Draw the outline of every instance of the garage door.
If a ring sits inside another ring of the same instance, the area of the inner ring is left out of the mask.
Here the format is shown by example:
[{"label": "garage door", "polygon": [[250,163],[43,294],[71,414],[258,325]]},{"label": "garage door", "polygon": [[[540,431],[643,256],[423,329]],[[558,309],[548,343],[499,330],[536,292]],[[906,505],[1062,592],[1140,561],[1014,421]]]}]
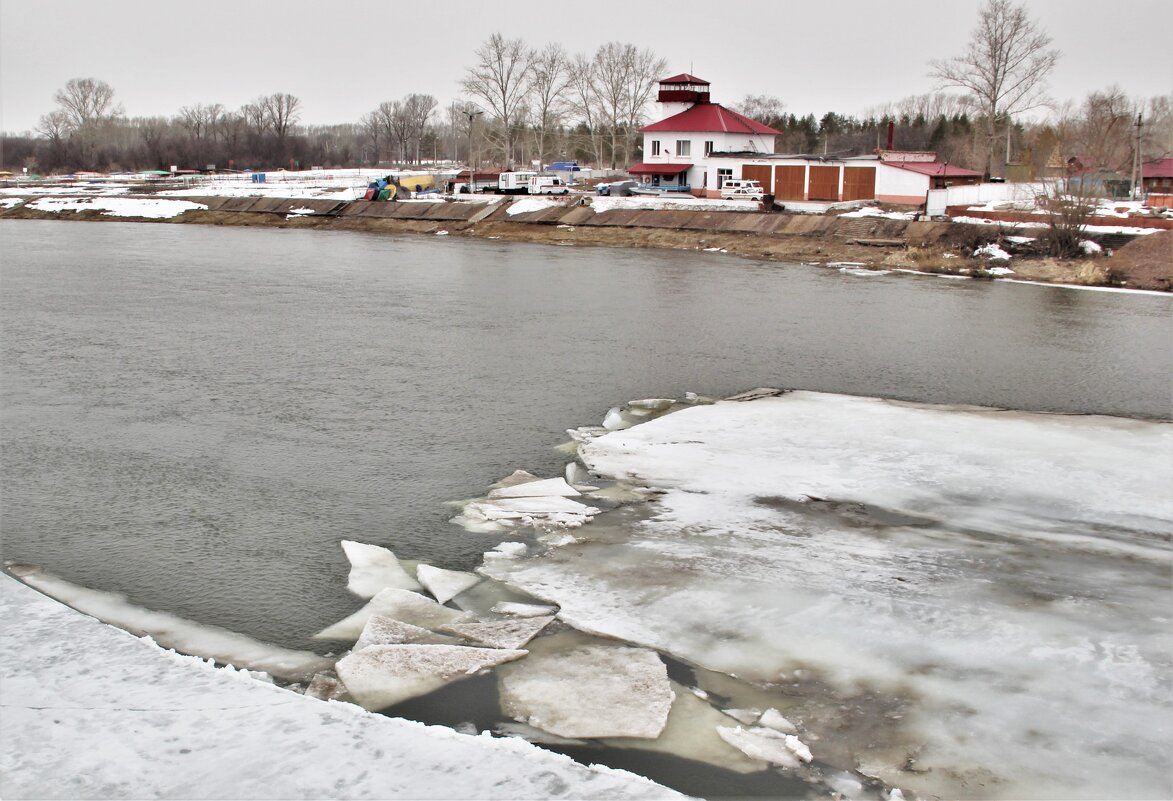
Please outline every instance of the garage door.
[{"label": "garage door", "polygon": [[766,193],[773,193],[772,171],[769,166],[755,165],[742,165],[742,178],[749,180],[758,180]]},{"label": "garage door", "polygon": [[775,167],[774,193],[777,200],[805,200],[805,167],[790,165]]},{"label": "garage door", "polygon": [[840,166],[810,166],[810,180],[808,200],[838,201],[839,197],[839,178]]},{"label": "garage door", "polygon": [[847,167],[844,171],[843,201],[860,200],[869,200],[875,198],[875,186],[876,168],[872,167],[861,168]]}]

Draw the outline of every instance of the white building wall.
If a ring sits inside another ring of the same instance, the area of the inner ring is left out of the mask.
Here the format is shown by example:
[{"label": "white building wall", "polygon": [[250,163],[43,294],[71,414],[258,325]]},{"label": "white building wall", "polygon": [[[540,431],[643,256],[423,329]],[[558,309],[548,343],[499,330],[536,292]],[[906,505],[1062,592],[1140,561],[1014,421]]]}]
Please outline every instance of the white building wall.
[{"label": "white building wall", "polygon": [[876,199],[881,202],[911,204],[921,204],[926,202],[927,193],[931,183],[930,176],[878,162],[875,163],[877,169],[875,191]]}]

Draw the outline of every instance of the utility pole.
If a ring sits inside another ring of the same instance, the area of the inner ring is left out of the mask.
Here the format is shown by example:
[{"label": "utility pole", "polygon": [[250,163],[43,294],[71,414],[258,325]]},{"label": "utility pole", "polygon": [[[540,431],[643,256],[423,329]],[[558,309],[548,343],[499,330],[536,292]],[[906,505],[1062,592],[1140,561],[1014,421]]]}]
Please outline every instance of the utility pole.
[{"label": "utility pole", "polygon": [[1140,169],[1141,161],[1140,151],[1141,145],[1142,116],[1139,112],[1134,126],[1136,130],[1134,146],[1133,163],[1131,181],[1131,199],[1136,200],[1143,192],[1138,193],[1138,177],[1143,184],[1143,176]]},{"label": "utility pole", "polygon": [[464,112],[468,119],[468,149],[470,180],[469,185],[469,193],[475,193],[475,161],[473,157],[473,122],[476,116],[482,115],[484,112],[480,110],[475,110],[470,106]]}]

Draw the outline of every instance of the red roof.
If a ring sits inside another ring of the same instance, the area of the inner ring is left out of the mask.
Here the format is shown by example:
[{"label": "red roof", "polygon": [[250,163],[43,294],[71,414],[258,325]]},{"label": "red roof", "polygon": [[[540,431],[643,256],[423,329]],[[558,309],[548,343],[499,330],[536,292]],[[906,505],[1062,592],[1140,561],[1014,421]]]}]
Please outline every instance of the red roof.
[{"label": "red roof", "polygon": [[640,132],[706,132],[751,133],[770,135],[780,135],[779,131],[715,103],[698,103],[685,111],[660,121],[641,128]]},{"label": "red roof", "polygon": [[704,84],[709,85],[708,81],[686,73],[681,74],[660,80],[659,83],[676,84]]},{"label": "red roof", "polygon": [[1144,164],[1142,172],[1143,178],[1173,178],[1173,158],[1168,158],[1161,160]]},{"label": "red roof", "polygon": [[931,162],[881,162],[889,166],[932,176],[981,176],[982,173],[945,163]]},{"label": "red roof", "polygon": [[638,175],[643,174],[674,175],[686,171],[693,166],[690,164],[659,164],[637,163],[629,167],[628,174]]}]

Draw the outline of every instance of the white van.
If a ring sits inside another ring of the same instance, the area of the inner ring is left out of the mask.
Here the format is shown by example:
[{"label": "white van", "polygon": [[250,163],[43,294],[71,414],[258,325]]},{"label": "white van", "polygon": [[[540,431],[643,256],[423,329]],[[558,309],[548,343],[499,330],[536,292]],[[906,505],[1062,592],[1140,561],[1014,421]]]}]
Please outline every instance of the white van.
[{"label": "white van", "polygon": [[725,181],[720,191],[721,198],[761,200],[765,196],[765,191],[758,180],[742,179],[730,179]]},{"label": "white van", "polygon": [[538,174],[533,171],[515,171],[513,172],[502,172],[499,177],[498,186],[498,193],[503,194],[526,194],[528,190],[529,180]]},{"label": "white van", "polygon": [[528,187],[530,195],[545,194],[568,194],[568,186],[559,177],[544,175],[537,175],[530,178]]}]

